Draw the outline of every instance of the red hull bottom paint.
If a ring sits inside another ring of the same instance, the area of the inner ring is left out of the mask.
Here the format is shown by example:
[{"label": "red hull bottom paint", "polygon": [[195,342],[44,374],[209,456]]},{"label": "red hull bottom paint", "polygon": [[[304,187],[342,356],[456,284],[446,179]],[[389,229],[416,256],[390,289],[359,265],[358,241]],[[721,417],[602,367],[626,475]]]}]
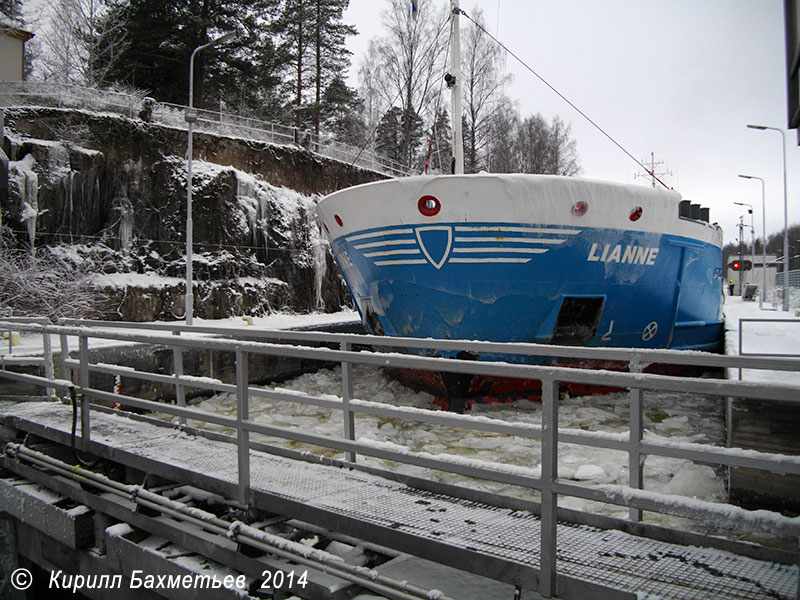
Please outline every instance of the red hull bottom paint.
[{"label": "red hull bottom paint", "polygon": [[[458,412],[468,412],[475,403],[505,403],[520,400],[541,401],[541,381],[532,379],[506,378],[479,375],[459,374],[409,369],[385,368],[387,374],[413,390],[425,392],[434,396],[434,403],[443,410]],[[577,383],[560,382],[559,387],[559,397],[571,397],[601,395],[624,391],[624,388]],[[582,361],[578,363],[561,363],[557,366],[586,369],[628,372],[628,364],[621,361]],[[680,376],[699,376],[698,370],[679,365],[651,364],[644,369],[644,373]]]}]

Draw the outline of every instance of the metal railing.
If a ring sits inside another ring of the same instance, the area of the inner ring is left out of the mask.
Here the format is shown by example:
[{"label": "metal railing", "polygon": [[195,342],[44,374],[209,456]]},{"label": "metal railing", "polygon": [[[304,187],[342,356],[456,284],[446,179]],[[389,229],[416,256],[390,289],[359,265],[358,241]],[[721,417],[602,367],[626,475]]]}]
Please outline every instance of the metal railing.
[{"label": "metal railing", "polygon": [[[770,511],[758,511],[642,489],[645,456],[677,458],[732,467],[744,467],[800,476],[800,457],[677,441],[645,441],[642,393],[649,390],[683,392],[721,397],[743,397],[800,404],[800,387],[708,378],[690,378],[642,373],[642,368],[651,363],[726,368],[769,369],[800,373],[800,359],[716,355],[697,352],[609,349],[384,337],[290,331],[246,331],[213,327],[64,320],[60,325],[27,324],[0,320],[0,328],[60,337],[65,377],[61,380],[0,370],[1,377],[64,390],[72,386],[65,374],[76,374],[81,411],[81,445],[87,451],[90,443],[91,401],[120,404],[125,407],[158,412],[232,428],[237,436],[239,502],[247,503],[250,496],[250,436],[251,432],[342,451],[347,461],[356,462],[361,455],[538,490],[541,496],[541,521],[539,593],[548,598],[555,594],[558,500],[560,495],[628,507],[630,520],[639,521],[644,510],[709,522],[736,522],[739,527],[772,535],[800,535],[800,521]],[[542,424],[511,423],[491,418],[396,407],[353,397],[352,365],[357,364],[541,380]],[[376,416],[540,440],[542,452],[541,470],[441,454],[435,456],[411,451],[392,444],[359,439],[355,424],[355,414]],[[559,383],[579,383],[629,389],[630,423],[628,434],[559,428]],[[342,397],[318,397],[248,384],[248,359],[254,355],[303,358],[342,364]],[[561,479],[558,475],[559,443],[617,450],[628,453],[629,485],[590,485]],[[249,407],[251,398],[287,401],[342,411],[344,426],[340,438],[259,423],[250,418]],[[471,352],[598,359],[625,363],[631,372],[434,358],[408,354],[352,350],[356,344],[360,347],[377,345],[399,349],[467,350]],[[172,348],[173,375],[139,371],[126,367],[89,362],[89,339],[122,341]],[[90,386],[90,373],[116,375],[176,386],[176,406],[113,393]],[[188,349],[226,351],[236,355],[234,384],[184,375],[182,357]],[[199,411],[186,405],[186,388],[235,393],[237,409],[235,418]],[[78,337],[78,358],[69,358],[68,335]]]},{"label": "metal railing", "polygon": [[[0,370],[4,371],[9,367],[16,367],[23,366],[40,368],[46,380],[54,380],[54,369],[52,343],[51,335],[46,331],[42,331],[42,353],[31,355],[25,353],[13,355],[14,347],[19,341],[18,336],[14,336],[18,331],[10,327],[7,331],[8,352],[0,355]],[[5,316],[0,318],[6,323],[12,324],[19,323],[26,324],[51,325],[50,320],[46,318],[18,317]],[[55,387],[46,387],[46,396],[52,396],[55,392]]]},{"label": "metal railing", "polygon": [[[800,288],[800,269],[794,269],[789,271],[789,287],[794,288]],[[784,272],[780,272],[775,274],[775,284],[778,288],[783,286]]]},{"label": "metal railing", "polygon": [[[143,116],[147,119],[173,128],[186,129],[188,125],[184,119],[186,107],[181,105],[159,102],[140,94],[124,93],[70,85],[45,82],[25,81],[21,82],[0,82],[0,106],[40,106],[83,109],[95,112],[109,112],[135,118]],[[239,137],[275,144],[289,144],[299,146],[323,156],[393,177],[403,177],[414,173],[406,166],[381,156],[370,150],[363,150],[334,140],[330,137],[278,123],[216,111],[196,109],[198,118],[195,124],[196,131],[232,137]]]},{"label": "metal railing", "polygon": [[797,352],[792,353],[750,352],[744,350],[744,344],[745,324],[750,323],[770,323],[784,327],[789,326],[794,326],[796,333],[797,339],[800,339],[800,319],[780,319],[758,318],[743,318],[739,320],[738,352],[739,356],[777,357],[800,357],[800,345]]}]

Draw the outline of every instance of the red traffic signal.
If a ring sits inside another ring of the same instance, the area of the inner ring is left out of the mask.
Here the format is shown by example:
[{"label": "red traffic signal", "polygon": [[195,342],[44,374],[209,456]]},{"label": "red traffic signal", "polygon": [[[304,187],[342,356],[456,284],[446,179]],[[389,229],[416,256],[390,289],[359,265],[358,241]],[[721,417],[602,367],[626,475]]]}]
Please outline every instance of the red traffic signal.
[{"label": "red traffic signal", "polygon": [[747,271],[752,269],[752,261],[748,260],[741,261],[735,260],[729,263],[729,268],[734,271]]}]

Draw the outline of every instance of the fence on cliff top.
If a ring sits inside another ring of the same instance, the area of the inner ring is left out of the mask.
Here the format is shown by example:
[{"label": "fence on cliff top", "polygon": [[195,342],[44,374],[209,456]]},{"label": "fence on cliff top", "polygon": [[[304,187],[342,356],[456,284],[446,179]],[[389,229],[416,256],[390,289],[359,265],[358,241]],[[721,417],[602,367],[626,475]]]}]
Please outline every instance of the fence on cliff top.
[{"label": "fence on cliff top", "polygon": [[[0,107],[29,106],[39,106],[77,109],[118,114],[131,118],[138,118],[175,128],[186,129],[187,124],[184,118],[186,106],[160,102],[140,94],[126,93],[48,82],[23,81],[19,82],[0,82]],[[380,156],[370,150],[364,150],[333,140],[330,136],[320,135],[291,126],[218,111],[196,109],[198,117],[194,125],[195,131],[233,137],[240,137],[275,144],[285,144],[298,146],[325,157],[393,177],[403,177],[413,174],[407,166]]]}]

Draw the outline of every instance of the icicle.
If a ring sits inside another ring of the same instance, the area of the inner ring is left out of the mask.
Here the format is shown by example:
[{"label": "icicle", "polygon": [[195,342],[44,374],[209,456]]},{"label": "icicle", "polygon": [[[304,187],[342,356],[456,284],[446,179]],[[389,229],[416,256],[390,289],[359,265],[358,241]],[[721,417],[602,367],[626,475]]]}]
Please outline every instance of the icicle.
[{"label": "icicle", "polygon": [[315,227],[311,222],[308,227],[311,233],[312,257],[312,264],[314,272],[314,288],[315,308],[323,311],[325,307],[322,295],[323,282],[327,269],[327,257],[329,245],[326,238],[322,234],[317,223]]},{"label": "icicle", "polygon": [[[269,246],[268,242],[269,238],[269,215],[270,211],[269,196],[270,195],[260,188],[258,195],[258,213],[259,233],[264,245],[264,259],[268,264],[269,258]],[[258,246],[258,242],[256,240],[254,245]]]},{"label": "icicle", "polygon": [[59,143],[59,144],[48,145],[47,153],[48,171],[52,173],[58,171],[71,170],[70,163],[69,148],[64,144]]},{"label": "icicle", "polygon": [[113,205],[114,211],[118,213],[118,227],[119,247],[124,256],[128,256],[132,245],[133,225],[133,205],[127,196],[126,191],[123,187],[118,196],[114,198]]},{"label": "icicle", "polygon": [[246,226],[249,232],[249,243],[252,245],[256,243],[257,236],[258,208],[258,201],[255,195],[255,183],[252,179],[242,176],[239,172],[235,172],[237,184],[236,200],[244,210],[246,223]]},{"label": "icicle", "polygon": [[37,220],[39,214],[38,205],[38,174],[32,169],[37,162],[31,154],[19,161],[13,161],[9,163],[9,191],[18,193],[20,205],[20,221],[26,225],[30,243],[31,252],[34,252]]}]

